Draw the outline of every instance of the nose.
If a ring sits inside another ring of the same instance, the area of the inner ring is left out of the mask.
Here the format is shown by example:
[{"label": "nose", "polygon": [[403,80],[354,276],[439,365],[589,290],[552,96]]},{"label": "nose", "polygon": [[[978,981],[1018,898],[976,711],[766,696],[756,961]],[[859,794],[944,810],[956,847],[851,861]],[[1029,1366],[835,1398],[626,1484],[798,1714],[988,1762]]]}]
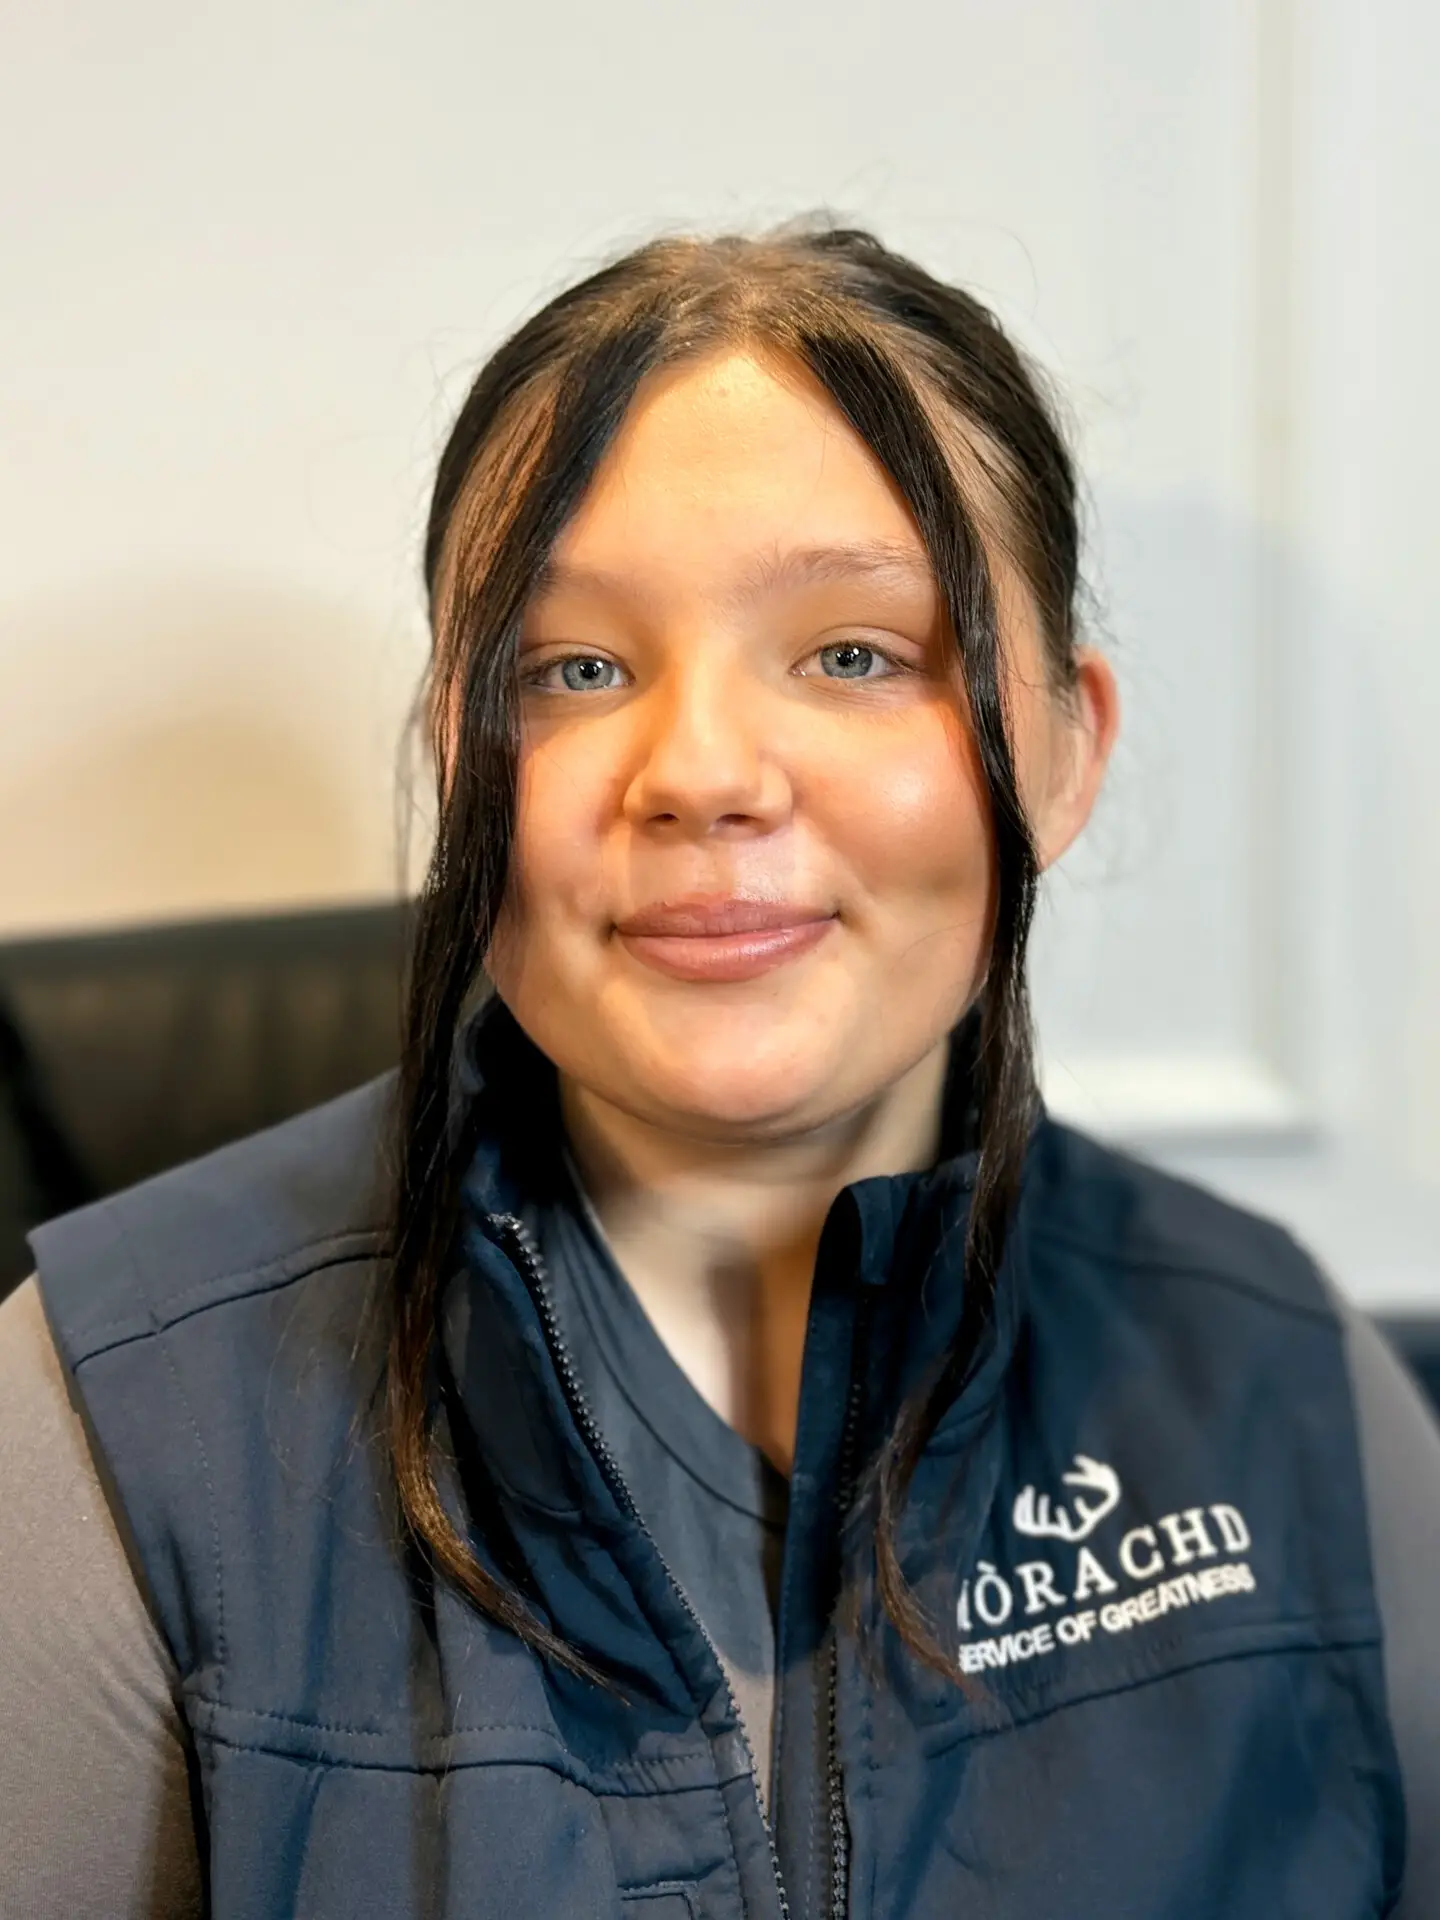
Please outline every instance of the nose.
[{"label": "nose", "polygon": [[774,749],[773,717],[763,689],[746,685],[742,676],[697,664],[676,669],[652,689],[644,711],[638,758],[624,797],[624,812],[632,825],[669,830],[688,837],[749,835],[771,831],[788,819],[792,804],[791,783]]}]

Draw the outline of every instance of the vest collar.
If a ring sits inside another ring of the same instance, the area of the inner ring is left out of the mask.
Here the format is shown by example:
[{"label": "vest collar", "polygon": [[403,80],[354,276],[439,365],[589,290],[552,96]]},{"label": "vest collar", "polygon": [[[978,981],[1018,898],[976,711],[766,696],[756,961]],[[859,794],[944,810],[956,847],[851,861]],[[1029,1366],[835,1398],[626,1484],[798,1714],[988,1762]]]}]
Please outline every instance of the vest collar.
[{"label": "vest collar", "polygon": [[[844,1270],[830,1282],[855,1287],[857,1303],[869,1294],[882,1311],[867,1316],[874,1329],[874,1368],[887,1376],[872,1412],[881,1429],[948,1348],[958,1328],[963,1296],[963,1247],[978,1159],[974,1067],[979,1014],[972,1010],[952,1032],[942,1098],[942,1154],[928,1170],[853,1181],[836,1196],[822,1236],[821,1257]],[[562,1124],[556,1068],[525,1034],[503,1002],[492,992],[464,1024],[457,1044],[452,1082],[452,1121],[469,1138],[471,1155],[463,1196],[467,1217],[516,1215],[560,1189]],[[948,1409],[934,1437],[937,1446],[962,1442],[993,1402],[1016,1344],[1021,1316],[1026,1237],[1023,1210],[1012,1228],[977,1360],[963,1392]],[[1035,1161],[1036,1134],[1031,1134],[1030,1167]]]}]

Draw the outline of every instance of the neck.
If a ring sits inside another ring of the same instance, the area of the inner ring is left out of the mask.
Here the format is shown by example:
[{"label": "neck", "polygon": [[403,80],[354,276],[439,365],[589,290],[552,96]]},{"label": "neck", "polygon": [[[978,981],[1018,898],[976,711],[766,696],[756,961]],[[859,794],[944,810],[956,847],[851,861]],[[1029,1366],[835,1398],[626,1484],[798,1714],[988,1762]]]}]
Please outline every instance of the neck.
[{"label": "neck", "polygon": [[948,1042],[944,1040],[867,1105],[807,1134],[779,1142],[720,1144],[671,1133],[632,1116],[561,1076],[561,1109],[578,1170],[616,1260],[674,1358],[712,1408],[787,1471],[791,1462],[811,1280],[820,1233],[836,1193],[855,1180],[924,1169],[938,1157]]}]

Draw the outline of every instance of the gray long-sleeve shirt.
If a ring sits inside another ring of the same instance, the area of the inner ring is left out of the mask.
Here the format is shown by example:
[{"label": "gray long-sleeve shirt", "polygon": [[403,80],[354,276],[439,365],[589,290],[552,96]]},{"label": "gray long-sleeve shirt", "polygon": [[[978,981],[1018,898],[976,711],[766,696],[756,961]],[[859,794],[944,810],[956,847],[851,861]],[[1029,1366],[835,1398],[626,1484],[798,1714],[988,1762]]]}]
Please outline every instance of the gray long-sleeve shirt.
[{"label": "gray long-sleeve shirt", "polygon": [[[46,1920],[175,1920],[204,1910],[188,1750],[172,1659],[139,1591],[31,1281],[0,1307],[0,1915]],[[742,1704],[765,1788],[772,1685],[774,1568],[784,1525],[785,1481],[708,1407],[667,1351],[607,1251],[592,1216],[583,1210],[537,1223],[573,1323],[571,1331],[601,1423],[667,1559],[709,1627]],[[1359,1423],[1392,1715],[1404,1778],[1410,1841],[1402,1920],[1440,1916],[1440,1656],[1433,1628],[1440,1615],[1440,1435],[1410,1380],[1368,1321],[1341,1304]]]}]

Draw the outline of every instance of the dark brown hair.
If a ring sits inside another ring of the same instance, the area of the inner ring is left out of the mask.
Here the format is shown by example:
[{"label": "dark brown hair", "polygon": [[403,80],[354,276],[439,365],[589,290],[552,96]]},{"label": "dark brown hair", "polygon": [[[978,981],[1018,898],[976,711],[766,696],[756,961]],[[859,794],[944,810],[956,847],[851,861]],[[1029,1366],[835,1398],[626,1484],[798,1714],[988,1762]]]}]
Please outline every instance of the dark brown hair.
[{"label": "dark brown hair", "polygon": [[387,1382],[390,1447],[403,1516],[417,1545],[480,1609],[574,1671],[591,1672],[468,1547],[437,1492],[430,1385],[435,1319],[469,1148],[448,1126],[454,1043],[504,896],[514,827],[517,742],[514,653],[520,615],[545,558],[582,497],[646,374],[722,347],[745,347],[809,370],[888,471],[910,507],[931,559],[958,648],[988,801],[995,856],[994,918],[974,1056],[980,1156],[967,1232],[964,1307],[959,1334],[937,1375],[904,1407],[874,1472],[876,1569],[883,1606],[908,1645],[929,1664],[953,1673],[900,1569],[895,1535],[916,1463],[939,1418],[962,1385],[984,1329],[1036,1107],[1025,959],[1039,868],[1013,765],[990,554],[1003,549],[1025,583],[1039,616],[1052,683],[1062,694],[1073,682],[1078,535],[1073,466],[1035,375],[986,307],[859,231],[810,220],[762,236],[658,240],[629,253],[553,299],[495,352],[476,377],[440,460],[424,552],[434,645],[426,700],[440,793],[434,850],[416,914],[396,1119],[392,1310]]}]

